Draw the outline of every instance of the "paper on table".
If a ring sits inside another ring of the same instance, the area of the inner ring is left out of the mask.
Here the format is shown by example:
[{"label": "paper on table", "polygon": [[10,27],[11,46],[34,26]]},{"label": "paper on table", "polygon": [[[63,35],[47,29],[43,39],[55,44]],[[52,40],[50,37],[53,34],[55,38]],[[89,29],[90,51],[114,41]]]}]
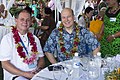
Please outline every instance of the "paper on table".
[{"label": "paper on table", "polygon": [[120,61],[120,55],[118,53],[115,58],[119,63]]},{"label": "paper on table", "polygon": [[36,76],[43,77],[51,79],[53,79],[53,73],[52,72],[47,69],[49,68],[46,68],[42,70],[33,77],[32,80],[35,80]]},{"label": "paper on table", "polygon": [[[46,68],[42,70],[34,76],[31,80],[41,80],[39,79],[46,80],[54,80],[53,71],[49,71],[48,68],[49,67]],[[63,70],[61,77],[61,79],[59,80],[66,80],[64,79],[68,76],[67,75]]]}]

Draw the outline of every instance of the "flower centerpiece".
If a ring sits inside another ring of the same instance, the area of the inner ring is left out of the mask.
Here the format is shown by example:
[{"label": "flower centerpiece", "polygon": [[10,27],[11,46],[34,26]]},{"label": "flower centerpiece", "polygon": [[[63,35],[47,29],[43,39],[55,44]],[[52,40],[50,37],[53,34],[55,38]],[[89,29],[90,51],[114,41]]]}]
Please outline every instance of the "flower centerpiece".
[{"label": "flower centerpiece", "polygon": [[[28,53],[28,54],[23,51],[23,47],[24,48],[21,44],[21,39],[18,33],[18,30],[16,29],[17,28],[12,26],[12,29],[13,37],[15,41],[16,46],[18,54],[20,57],[21,58],[23,58],[23,62],[27,64],[30,64],[34,62],[34,60],[36,60],[38,52],[37,49],[36,43],[32,33],[28,32],[27,34],[30,44],[32,47],[31,52],[33,53]],[[27,55],[30,54],[30,56]]]},{"label": "flower centerpiece", "polygon": [[120,68],[119,68],[115,70],[114,70],[111,72],[109,71],[105,73],[105,80],[120,80]]},{"label": "flower centerpiece", "polygon": [[80,39],[78,37],[80,31],[77,23],[75,23],[74,27],[75,25],[74,29],[76,33],[76,35],[73,40],[73,45],[74,45],[72,49],[68,52],[67,52],[65,47],[64,46],[63,32],[64,25],[61,23],[59,27],[58,28],[58,29],[60,33],[59,41],[60,49],[63,54],[66,54],[64,55],[68,58],[69,57],[73,57],[75,52],[77,52],[78,48],[78,43],[79,45]]}]

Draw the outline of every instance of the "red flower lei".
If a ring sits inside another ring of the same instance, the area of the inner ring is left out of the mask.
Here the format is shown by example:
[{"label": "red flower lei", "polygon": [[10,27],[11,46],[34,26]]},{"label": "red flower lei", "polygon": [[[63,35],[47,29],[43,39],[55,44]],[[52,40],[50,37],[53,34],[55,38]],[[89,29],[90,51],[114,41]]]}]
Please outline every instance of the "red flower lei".
[{"label": "red flower lei", "polygon": [[74,29],[76,33],[76,36],[74,37],[73,48],[69,51],[71,52],[67,52],[65,47],[64,46],[63,32],[63,24],[61,23],[59,28],[58,29],[60,33],[59,43],[61,52],[64,54],[66,54],[64,55],[68,58],[69,57],[73,57],[75,52],[77,52],[78,48],[78,43],[79,45],[80,39],[78,37],[80,31],[79,30],[78,24],[76,22],[75,24],[75,28]]},{"label": "red flower lei", "polygon": [[33,52],[29,55],[32,57],[27,58],[29,57],[27,57],[25,52],[23,52],[23,46],[19,43],[21,43],[19,33],[18,35],[18,31],[14,26],[12,29],[13,37],[15,40],[15,42],[18,54],[20,57],[21,58],[23,58],[23,62],[29,64],[33,63],[34,61],[35,60],[36,60],[38,52],[37,49],[36,43],[32,33],[28,32],[27,35],[29,39],[30,43],[30,44],[32,47],[31,52]]}]

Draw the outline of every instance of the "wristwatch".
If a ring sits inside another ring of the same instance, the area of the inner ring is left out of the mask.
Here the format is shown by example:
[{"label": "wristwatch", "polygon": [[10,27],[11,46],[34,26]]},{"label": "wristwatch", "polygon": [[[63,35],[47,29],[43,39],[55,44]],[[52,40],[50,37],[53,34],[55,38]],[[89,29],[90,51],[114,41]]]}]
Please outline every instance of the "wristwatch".
[{"label": "wristwatch", "polygon": [[115,40],[115,35],[113,35],[112,36]]}]

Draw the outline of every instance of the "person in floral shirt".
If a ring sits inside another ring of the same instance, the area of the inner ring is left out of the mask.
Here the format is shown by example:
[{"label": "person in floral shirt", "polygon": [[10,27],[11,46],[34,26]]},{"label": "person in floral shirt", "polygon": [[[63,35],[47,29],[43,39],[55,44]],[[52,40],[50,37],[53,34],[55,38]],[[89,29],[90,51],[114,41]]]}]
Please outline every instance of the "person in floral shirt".
[{"label": "person in floral shirt", "polygon": [[[74,21],[74,17],[73,10],[69,8],[66,8],[62,10],[61,15],[62,22],[59,27],[54,29],[50,35],[44,47],[44,51],[46,56],[47,56],[48,59],[52,64],[57,62],[58,61],[59,62],[71,59],[73,58],[75,52],[78,52],[80,57],[80,55],[89,55],[92,50],[92,53],[94,53],[90,55],[96,55],[96,54],[99,50],[100,49],[100,45],[99,43],[93,35],[93,34],[90,33],[86,28],[78,26],[78,24]],[[90,51],[88,52],[86,48],[86,44],[88,46]],[[55,50],[57,55],[56,56],[57,60],[56,60],[54,56]]]},{"label": "person in floral shirt", "polygon": [[38,38],[34,35],[28,30],[31,24],[31,14],[26,10],[24,9],[17,13],[16,18],[16,26],[12,26],[12,32],[11,32],[4,36],[1,42],[0,47],[0,61],[1,61],[4,73],[4,80],[29,80],[42,68],[44,68],[44,55]]}]

